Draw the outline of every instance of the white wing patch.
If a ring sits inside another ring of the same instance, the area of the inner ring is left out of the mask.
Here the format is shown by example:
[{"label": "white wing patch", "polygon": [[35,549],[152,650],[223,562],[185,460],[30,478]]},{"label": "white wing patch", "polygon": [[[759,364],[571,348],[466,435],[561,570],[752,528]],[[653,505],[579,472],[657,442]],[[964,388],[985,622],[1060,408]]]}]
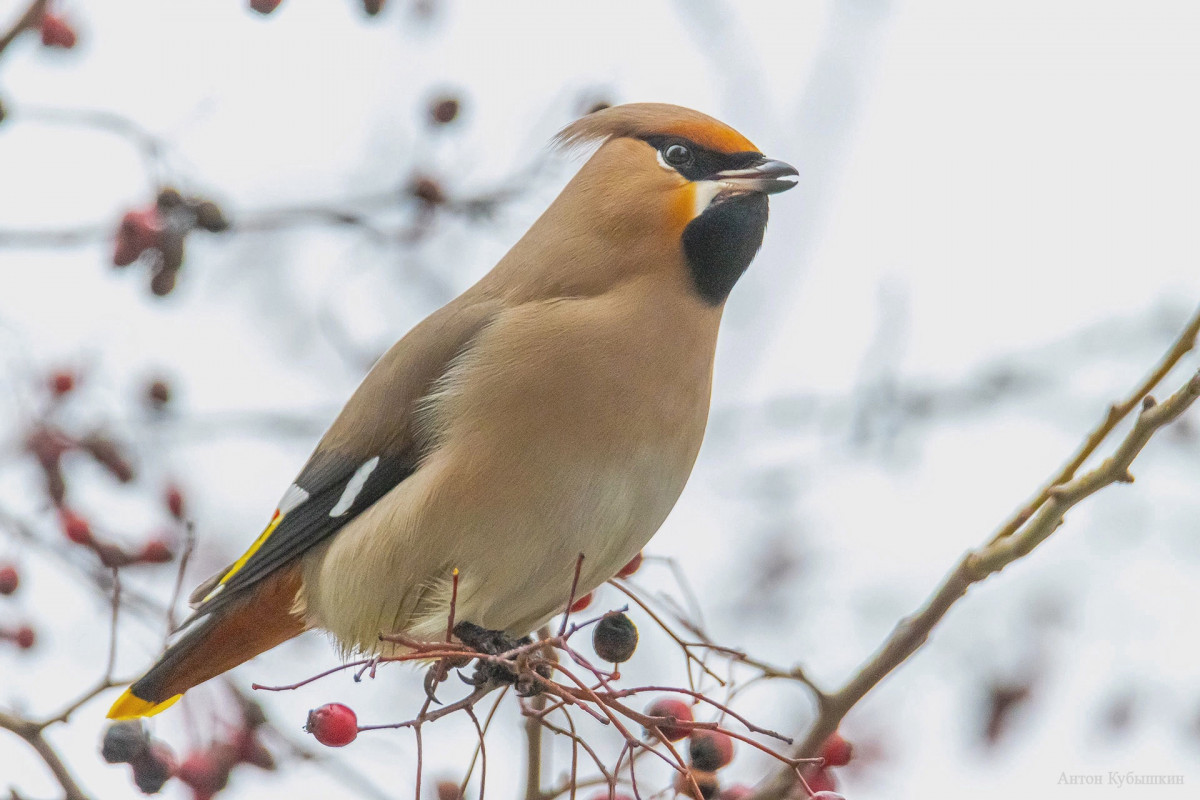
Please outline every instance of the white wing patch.
[{"label": "white wing patch", "polygon": [[368,478],[378,465],[381,458],[377,456],[372,458],[360,466],[348,482],[344,491],[338,501],[330,511],[329,517],[337,517],[343,515],[348,511],[362,490]]},{"label": "white wing patch", "polygon": [[298,507],[309,499],[310,493],[296,484],[291,484],[278,504],[277,509],[280,515],[286,514]]}]

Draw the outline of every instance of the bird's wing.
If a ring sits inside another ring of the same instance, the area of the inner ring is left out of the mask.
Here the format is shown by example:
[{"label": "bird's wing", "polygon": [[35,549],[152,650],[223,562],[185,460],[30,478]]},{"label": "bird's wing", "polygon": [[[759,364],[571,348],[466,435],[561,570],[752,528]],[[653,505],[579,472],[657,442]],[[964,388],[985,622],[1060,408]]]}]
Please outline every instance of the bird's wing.
[{"label": "bird's wing", "polygon": [[180,627],[222,608],[269,575],[327,539],[415,471],[424,453],[412,417],[419,400],[427,393],[457,355],[469,349],[471,342],[498,310],[493,303],[470,302],[464,297],[430,316],[396,344],[376,364],[329,429],[291,487],[286,492],[268,525],[243,555],[224,570],[200,585],[189,598],[195,613]]}]

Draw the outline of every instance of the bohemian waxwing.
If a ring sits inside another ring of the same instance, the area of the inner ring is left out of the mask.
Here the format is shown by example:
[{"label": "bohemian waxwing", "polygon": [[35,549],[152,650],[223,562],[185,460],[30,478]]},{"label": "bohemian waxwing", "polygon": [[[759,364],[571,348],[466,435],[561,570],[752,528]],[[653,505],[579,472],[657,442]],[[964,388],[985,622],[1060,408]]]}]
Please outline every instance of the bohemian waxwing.
[{"label": "bohemian waxwing", "polygon": [[192,595],[194,613],[161,659],[113,704],[108,717],[122,719],[157,713],[193,687],[313,627],[329,632],[344,652],[381,653],[380,633],[402,632],[418,640],[441,641],[445,634],[454,569],[459,571],[455,618],[486,630],[521,637],[564,610],[579,555],[584,554],[576,595],[595,589],[635,556],[658,529],[680,495],[701,445],[707,417],[716,340],[724,302],[761,245],[768,216],[768,195],[796,185],[796,169],[767,158],[735,130],[697,111],[664,104],[630,104],[591,113],[561,131],[562,146],[600,146],[546,211],[487,276],[411,330],[378,361],[343,409],[283,497],[269,524],[242,556]]}]

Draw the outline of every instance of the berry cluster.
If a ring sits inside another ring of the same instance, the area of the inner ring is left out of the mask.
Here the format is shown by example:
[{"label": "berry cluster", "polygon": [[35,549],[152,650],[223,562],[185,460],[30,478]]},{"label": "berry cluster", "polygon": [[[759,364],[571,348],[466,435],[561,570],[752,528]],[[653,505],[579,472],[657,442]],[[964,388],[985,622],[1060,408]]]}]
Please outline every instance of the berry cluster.
[{"label": "berry cluster", "polygon": [[173,550],[165,535],[157,535],[147,540],[138,548],[130,549],[99,537],[93,532],[90,524],[86,518],[69,508],[63,506],[59,513],[60,524],[64,534],[69,541],[91,549],[98,557],[102,565],[111,568],[116,568],[139,564],[161,564],[169,562],[174,558]]},{"label": "berry cluster", "polygon": [[193,800],[209,800],[226,787],[233,769],[240,764],[248,764],[267,770],[275,769],[275,759],[259,739],[258,730],[266,720],[256,705],[247,704],[243,723],[230,738],[193,751],[180,761],[176,760],[170,749],[164,744],[153,739],[138,721],[115,722],[105,733],[101,749],[102,757],[110,763],[130,763],[134,783],[146,794],[156,794],[171,777],[191,788]]},{"label": "berry cluster", "polygon": [[157,794],[176,771],[176,761],[173,753],[167,745],[152,738],[139,721],[124,721],[112,724],[105,732],[101,747],[101,756],[110,764],[126,763],[130,765],[134,782],[144,794]]},{"label": "berry cluster", "polygon": [[210,200],[197,197],[186,197],[174,188],[167,187],[160,190],[154,203],[145,207],[126,211],[117,227],[112,262],[117,267],[124,267],[144,258],[150,263],[150,289],[156,296],[165,296],[174,290],[185,255],[185,239],[191,231],[198,229],[213,233],[225,232],[230,225],[221,208]]},{"label": "berry cluster", "polygon": [[[129,483],[136,478],[136,471],[126,448],[107,433],[97,430],[79,434],[69,434],[60,421],[59,410],[78,393],[80,377],[74,370],[60,369],[51,373],[46,380],[48,399],[47,410],[31,423],[24,441],[24,450],[36,460],[44,477],[46,492],[56,507],[62,508],[65,504],[66,484],[62,467],[64,458],[73,453],[79,453],[95,462],[120,483]],[[163,410],[170,398],[170,388],[164,380],[156,379],[149,384],[145,392],[147,405],[155,411]]]},{"label": "berry cluster", "polygon": [[[36,642],[36,635],[34,629],[28,625],[22,625],[12,629],[0,628],[0,641],[10,641],[22,650],[27,650],[32,648]],[[2,564],[0,568],[0,595],[7,596],[15,594],[21,585],[20,574],[16,566],[12,564]]]}]

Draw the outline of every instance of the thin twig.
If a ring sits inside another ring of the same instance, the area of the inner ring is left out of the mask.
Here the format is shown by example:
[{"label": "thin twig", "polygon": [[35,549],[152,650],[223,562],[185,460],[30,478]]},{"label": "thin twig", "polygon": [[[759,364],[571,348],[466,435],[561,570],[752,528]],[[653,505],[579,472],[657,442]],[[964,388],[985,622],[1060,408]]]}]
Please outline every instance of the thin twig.
[{"label": "thin twig", "polygon": [[[825,697],[818,707],[818,716],[794,754],[798,759],[816,756],[825,740],[835,731],[843,718],[862,698],[925,643],[933,629],[955,603],[964,596],[971,585],[981,581],[1031,552],[1058,528],[1071,508],[1100,490],[1115,483],[1133,482],[1130,466],[1156,432],[1179,417],[1200,395],[1200,373],[1196,373],[1163,403],[1157,403],[1147,395],[1142,398],[1142,409],[1133,427],[1120,443],[1112,455],[1091,471],[1052,488],[1034,515],[1014,533],[964,555],[923,607],[899,623],[876,653],[867,660],[843,688]],[[756,789],[749,800],[780,800],[788,795],[797,777],[792,769],[781,769]]]},{"label": "thin twig", "polygon": [[23,32],[37,27],[48,4],[48,0],[33,0],[22,14],[0,37],[0,55],[4,52],[11,43]]},{"label": "thin twig", "polygon": [[1049,498],[1054,488],[1072,479],[1077,471],[1109,435],[1120,421],[1148,396],[1183,357],[1194,348],[1200,332],[1200,309],[1196,309],[1171,347],[1158,363],[1124,401],[1110,405],[1104,419],[1084,440],[1077,451],[1049,481],[1024,505],[1016,512],[994,533],[991,542],[995,542],[1016,532]]},{"label": "thin twig", "polygon": [[43,736],[42,729],[38,724],[4,712],[0,710],[0,728],[9,730],[24,740],[35,750],[51,772],[64,793],[64,800],[87,800],[87,796],[81,789],[54,748]]}]

